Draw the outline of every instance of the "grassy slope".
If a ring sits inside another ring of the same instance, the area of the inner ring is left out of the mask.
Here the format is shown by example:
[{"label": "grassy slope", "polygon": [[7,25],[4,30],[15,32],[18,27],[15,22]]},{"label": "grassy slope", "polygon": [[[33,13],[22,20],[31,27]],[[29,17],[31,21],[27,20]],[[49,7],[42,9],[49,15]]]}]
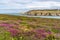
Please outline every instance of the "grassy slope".
[{"label": "grassy slope", "polygon": [[41,27],[50,28],[48,29],[53,28],[60,28],[60,19],[51,19],[47,18],[49,19],[45,18],[34,18],[21,16],[16,16],[6,15],[2,15],[1,13],[0,18],[0,20],[16,20],[14,21],[20,20],[25,22],[23,23],[26,23],[31,26],[36,27]]},{"label": "grassy slope", "polygon": [[20,20],[21,21],[19,25],[25,26],[26,28],[26,26],[31,27],[35,29],[36,28],[43,28],[50,29],[55,33],[60,33],[59,29],[60,31],[60,19],[53,19],[41,18],[33,18],[29,17],[17,16],[5,15],[0,14],[0,20],[7,21],[9,22],[11,19],[14,23],[15,21],[18,22]]}]

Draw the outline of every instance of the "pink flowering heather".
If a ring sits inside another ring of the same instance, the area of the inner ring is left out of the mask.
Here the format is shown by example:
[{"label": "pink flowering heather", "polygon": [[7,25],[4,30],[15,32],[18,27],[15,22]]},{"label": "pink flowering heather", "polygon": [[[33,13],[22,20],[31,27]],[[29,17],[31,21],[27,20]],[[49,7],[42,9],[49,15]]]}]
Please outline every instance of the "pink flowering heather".
[{"label": "pink flowering heather", "polygon": [[0,24],[0,26],[6,26],[4,27],[10,26],[8,27],[12,26],[10,24],[6,24],[2,23],[4,24]]},{"label": "pink flowering heather", "polygon": [[19,30],[10,28],[8,31],[10,32],[12,36],[16,36],[21,32]]},{"label": "pink flowering heather", "polygon": [[15,27],[16,27],[17,29],[18,25],[11,24],[7,24],[3,23],[4,24],[0,24],[0,26],[12,28]]},{"label": "pink flowering heather", "polygon": [[45,38],[52,33],[49,31],[47,31],[44,29],[39,28],[41,29],[35,29],[34,32],[35,34],[33,35],[37,38]]}]

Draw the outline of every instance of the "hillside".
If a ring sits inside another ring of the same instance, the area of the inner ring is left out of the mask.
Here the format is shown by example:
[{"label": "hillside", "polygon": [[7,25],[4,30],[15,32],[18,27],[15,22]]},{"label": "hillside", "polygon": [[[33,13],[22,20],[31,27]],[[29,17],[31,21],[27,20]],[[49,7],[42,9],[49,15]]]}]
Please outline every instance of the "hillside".
[{"label": "hillside", "polygon": [[60,19],[51,19],[47,18],[49,19],[45,18],[35,18],[29,17],[19,16],[5,15],[0,14],[0,40],[56,40],[54,39],[59,40],[60,40],[59,36],[60,38],[60,30],[59,32],[60,28]]}]

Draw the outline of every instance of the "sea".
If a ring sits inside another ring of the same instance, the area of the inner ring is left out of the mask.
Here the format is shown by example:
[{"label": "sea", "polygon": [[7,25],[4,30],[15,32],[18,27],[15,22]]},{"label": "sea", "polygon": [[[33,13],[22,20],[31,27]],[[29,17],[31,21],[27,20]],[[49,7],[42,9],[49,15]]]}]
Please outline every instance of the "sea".
[{"label": "sea", "polygon": [[27,9],[23,10],[18,9],[20,10],[15,9],[11,10],[13,9],[9,10],[11,9],[6,9],[4,10],[3,8],[1,11],[0,9],[0,14],[5,14],[10,15],[21,16],[32,17],[36,17],[45,18],[49,18],[60,19],[60,16],[35,16],[27,15],[23,13],[20,13],[25,11],[27,10],[28,11]]},{"label": "sea", "polygon": [[6,15],[10,15],[21,16],[31,17],[35,17],[46,18],[51,18],[56,19],[60,19],[60,16],[35,16],[27,15],[23,13],[24,14],[20,13],[9,13]]}]

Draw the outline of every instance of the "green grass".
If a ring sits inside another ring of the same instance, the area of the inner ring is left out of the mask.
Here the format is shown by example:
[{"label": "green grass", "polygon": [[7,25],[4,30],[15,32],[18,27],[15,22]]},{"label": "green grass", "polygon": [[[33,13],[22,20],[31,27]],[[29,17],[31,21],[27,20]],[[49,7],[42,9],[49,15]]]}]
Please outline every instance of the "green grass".
[{"label": "green grass", "polygon": [[[2,14],[0,14],[0,21],[2,20],[2,21],[9,21],[7,22],[8,24],[14,24],[17,25],[17,27],[23,27],[23,28],[26,28],[27,27],[28,29],[31,29],[32,28],[32,29],[44,28],[49,30],[49,29],[52,29],[51,31],[54,33],[60,33],[60,30],[57,30],[57,29],[53,29],[53,27],[55,27],[57,28],[60,27],[60,19],[49,19],[49,18],[48,19],[47,18],[32,18],[32,17],[24,17],[24,16],[12,16],[12,15],[2,15]],[[29,37],[29,36],[24,36],[23,34],[22,36],[16,36],[16,37],[12,37],[9,32],[7,32],[7,30],[4,29],[5,28],[0,26],[0,31],[2,31],[2,34],[0,33],[0,40],[30,40],[30,39],[33,40],[34,40]],[[21,28],[15,28],[21,30]],[[18,22],[19,19],[21,22]],[[2,23],[0,22],[1,25]],[[24,29],[22,29],[23,31]],[[15,23],[15,22],[17,22]],[[50,28],[48,29],[48,28]],[[11,22],[10,21],[11,21]],[[14,26],[15,27],[15,26]],[[29,39],[30,38],[30,39]],[[55,40],[55,39],[54,40]]]}]

